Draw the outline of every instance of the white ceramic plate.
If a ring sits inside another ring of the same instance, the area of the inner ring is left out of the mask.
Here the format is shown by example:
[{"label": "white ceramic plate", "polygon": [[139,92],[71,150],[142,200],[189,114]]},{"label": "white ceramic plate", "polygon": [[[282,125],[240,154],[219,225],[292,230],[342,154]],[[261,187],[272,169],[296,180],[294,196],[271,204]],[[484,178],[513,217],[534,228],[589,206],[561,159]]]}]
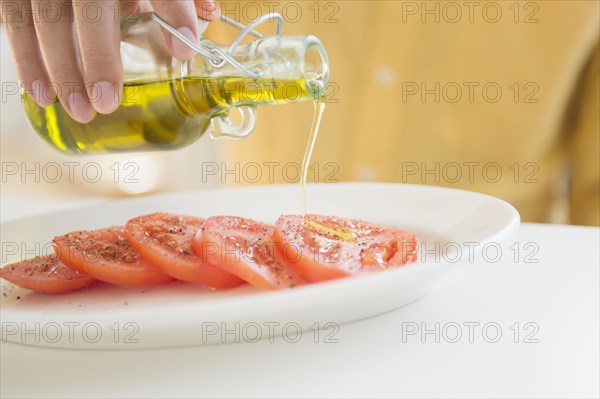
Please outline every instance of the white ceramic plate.
[{"label": "white ceramic plate", "polygon": [[[265,292],[246,286],[227,291],[212,292],[184,282],[155,288],[126,288],[100,284],[71,294],[56,296],[39,294],[15,287],[3,281],[0,311],[3,342],[76,349],[134,349],[190,346],[243,340],[247,341],[284,334],[291,337],[300,329],[320,328],[362,319],[398,308],[424,295],[441,276],[461,263],[477,261],[483,250],[493,251],[497,243],[515,231],[519,223],[519,214],[511,205],[499,199],[471,192],[424,186],[388,184],[321,184],[308,186],[308,212],[356,218],[399,227],[419,235],[419,262],[389,271],[274,292]],[[179,193],[117,201],[87,208],[7,222],[1,225],[3,264],[51,251],[50,241],[53,237],[73,230],[92,229],[124,223],[131,217],[158,211],[204,216],[223,214],[244,216],[272,223],[282,214],[299,213],[300,189],[296,185],[256,187]]]}]

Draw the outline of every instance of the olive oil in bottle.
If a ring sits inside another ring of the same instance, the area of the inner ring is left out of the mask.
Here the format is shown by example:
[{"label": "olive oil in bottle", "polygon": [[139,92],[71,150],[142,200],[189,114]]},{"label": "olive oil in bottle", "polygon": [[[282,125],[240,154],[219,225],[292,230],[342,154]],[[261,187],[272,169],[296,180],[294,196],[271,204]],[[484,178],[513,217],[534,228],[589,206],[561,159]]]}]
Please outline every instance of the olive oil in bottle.
[{"label": "olive oil in bottle", "polygon": [[134,81],[124,83],[122,104],[114,113],[107,115],[98,114],[91,123],[83,124],[73,121],[58,101],[45,108],[40,107],[27,94],[23,94],[25,112],[33,128],[40,137],[54,148],[67,153],[99,154],[103,153],[160,150],[181,148],[194,142],[208,130],[212,118],[227,115],[230,109],[235,107],[290,103],[317,99],[323,96],[321,85],[315,85],[312,79],[304,77],[296,80],[252,78],[232,76],[228,77],[189,77],[158,81]]},{"label": "olive oil in bottle", "polygon": [[[213,137],[243,138],[252,132],[255,124],[255,108],[260,105],[273,105],[313,100],[322,97],[321,88],[327,83],[329,74],[327,53],[319,39],[311,35],[293,36],[281,36],[281,18],[273,14],[262,16],[253,25],[275,19],[279,21],[275,36],[262,35],[234,21],[224,20],[242,30],[230,45],[219,44],[203,36],[195,44],[184,37],[173,27],[152,11],[133,15],[123,19],[120,25],[120,53],[123,69],[124,84],[121,104],[116,111],[108,115],[98,114],[90,123],[82,124],[73,120],[58,101],[45,108],[40,107],[24,92],[23,101],[26,115],[37,134],[52,147],[62,152],[72,154],[94,154],[177,149],[191,144],[209,130]],[[173,58],[165,37],[165,29],[197,54],[187,61]],[[242,122],[236,125],[229,120],[228,116],[233,107],[239,110]],[[256,36],[252,41],[242,44],[247,35]],[[113,96],[112,92],[95,94]]]}]

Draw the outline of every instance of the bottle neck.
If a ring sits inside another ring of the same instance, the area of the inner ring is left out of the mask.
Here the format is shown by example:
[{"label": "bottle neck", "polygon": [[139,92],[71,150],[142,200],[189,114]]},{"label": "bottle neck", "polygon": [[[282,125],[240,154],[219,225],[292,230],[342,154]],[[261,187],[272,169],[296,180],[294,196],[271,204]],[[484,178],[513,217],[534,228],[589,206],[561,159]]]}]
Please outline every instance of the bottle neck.
[{"label": "bottle neck", "polygon": [[189,61],[179,63],[176,67],[176,83],[178,96],[185,108],[196,114],[206,114],[210,117],[224,113],[233,107],[286,104],[304,101],[316,101],[324,97],[324,90],[328,77],[328,69],[327,56],[321,42],[313,36],[299,36],[295,37],[266,37],[236,48],[232,56],[246,68],[259,76],[245,76],[232,65],[226,64],[217,68],[207,59],[199,55]]}]

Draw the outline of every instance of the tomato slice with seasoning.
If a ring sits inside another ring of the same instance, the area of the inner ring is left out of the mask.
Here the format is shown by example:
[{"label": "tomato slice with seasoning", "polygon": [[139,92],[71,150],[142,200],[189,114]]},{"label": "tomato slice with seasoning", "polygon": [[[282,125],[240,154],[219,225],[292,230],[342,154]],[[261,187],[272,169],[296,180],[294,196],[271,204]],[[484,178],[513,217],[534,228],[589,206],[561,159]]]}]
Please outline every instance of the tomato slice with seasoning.
[{"label": "tomato slice with seasoning", "polygon": [[193,240],[192,247],[195,253],[201,258],[257,287],[264,289],[282,289],[304,284],[305,280],[286,264],[282,256],[278,251],[272,239],[274,227],[254,220],[239,217],[221,216],[209,217]]},{"label": "tomato slice with seasoning", "polygon": [[66,293],[78,290],[92,285],[96,280],[67,266],[54,255],[47,255],[33,258],[4,266],[0,270],[0,278],[4,279],[20,287],[43,293],[56,294]]},{"label": "tomato slice with seasoning", "polygon": [[53,241],[55,252],[59,259],[68,266],[80,272],[102,281],[123,286],[150,286],[166,284],[172,282],[173,278],[152,267],[149,263],[141,259],[137,250],[137,246],[129,242],[124,227],[111,227],[94,231],[79,231],[56,237]]},{"label": "tomato slice with seasoning", "polygon": [[126,226],[128,237],[132,243],[136,244],[140,255],[143,259],[164,273],[183,281],[200,284],[216,289],[230,288],[244,284],[243,280],[203,260],[192,251],[192,239],[204,223],[204,219],[196,217],[178,215],[166,213],[156,213],[129,220]]},{"label": "tomato slice with seasoning", "polygon": [[288,263],[301,275],[311,282],[335,279],[363,272],[378,271],[396,267],[416,261],[417,237],[396,228],[374,224],[358,220],[316,215],[283,215],[277,221],[273,238]]}]

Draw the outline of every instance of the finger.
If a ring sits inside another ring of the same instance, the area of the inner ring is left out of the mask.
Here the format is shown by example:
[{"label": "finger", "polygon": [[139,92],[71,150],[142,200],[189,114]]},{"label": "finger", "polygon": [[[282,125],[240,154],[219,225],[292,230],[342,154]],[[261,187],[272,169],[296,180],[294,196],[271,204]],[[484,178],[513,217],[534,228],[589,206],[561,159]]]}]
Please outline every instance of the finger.
[{"label": "finger", "polygon": [[[152,5],[156,13],[168,23],[190,40],[196,43],[198,40],[198,24],[195,6],[193,0],[152,0]],[[178,39],[165,31],[165,38],[169,49],[174,57],[183,60],[191,59],[195,55],[194,51]]]},{"label": "finger", "polygon": [[88,96],[92,105],[98,113],[110,114],[118,108],[121,102],[122,93],[123,71],[120,53],[120,32],[118,8],[119,4],[112,1],[80,0],[73,3],[73,12],[83,70],[83,76]]},{"label": "finger", "polygon": [[221,16],[221,12],[219,4],[213,0],[195,0],[195,5],[197,16],[204,20],[208,21],[212,21],[217,19]]},{"label": "finger", "polygon": [[119,4],[120,6],[120,12],[119,19],[123,20],[133,16],[136,14],[148,12],[152,12],[153,10],[150,0],[120,0]]},{"label": "finger", "polygon": [[19,0],[17,1],[1,1],[2,18],[6,24],[6,30],[16,67],[18,75],[24,86],[26,91],[34,101],[44,108],[49,105],[55,100],[56,96],[49,84],[50,80],[44,66],[43,60],[38,47],[38,43],[32,17],[30,4],[29,0]]},{"label": "finger", "polygon": [[83,80],[78,63],[78,56],[76,50],[71,18],[72,12],[70,2],[58,2],[51,0],[32,0],[32,6],[40,11],[40,15],[35,18],[34,23],[43,59],[51,81],[55,84],[58,97],[62,105],[70,116],[75,120],[82,123],[86,123],[92,120],[96,114],[88,99]]}]

